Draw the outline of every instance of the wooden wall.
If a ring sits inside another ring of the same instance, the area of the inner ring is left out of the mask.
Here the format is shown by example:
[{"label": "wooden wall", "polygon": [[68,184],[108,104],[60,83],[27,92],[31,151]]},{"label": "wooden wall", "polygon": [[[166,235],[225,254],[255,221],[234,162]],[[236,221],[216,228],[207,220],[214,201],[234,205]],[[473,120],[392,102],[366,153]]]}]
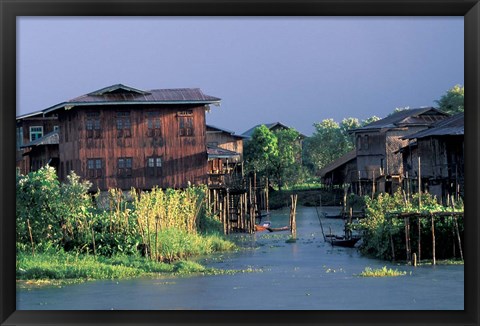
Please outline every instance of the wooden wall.
[{"label": "wooden wall", "polygon": [[243,139],[238,137],[233,136],[223,132],[216,132],[212,133],[206,133],[207,144],[211,144],[218,147],[228,150],[236,152],[240,154],[240,160],[243,160]]},{"label": "wooden wall", "polygon": [[[107,190],[109,188],[119,188],[127,190],[133,187],[140,189],[150,189],[155,186],[181,188],[191,184],[201,184],[206,183],[207,164],[205,122],[205,106],[150,106],[146,107],[121,105],[98,108],[94,107],[75,108],[60,114],[59,119],[61,124],[60,147],[61,177],[65,177],[68,169],[73,170],[82,177],[90,180],[93,184],[93,189]],[[190,111],[193,122],[193,134],[180,136],[180,121],[185,111]],[[101,176],[91,178],[87,165],[87,159],[102,159],[102,167]],[[130,132],[119,131],[117,127],[118,112],[130,112]],[[131,175],[126,174],[122,176],[118,174],[118,158],[132,158]],[[87,130],[86,122],[88,114],[98,112],[101,126],[100,130]],[[161,128],[149,131],[147,119],[150,111],[157,113]],[[147,165],[148,157],[156,157],[161,158],[161,168],[154,170],[154,176],[150,175]]]},{"label": "wooden wall", "polygon": [[[23,138],[21,142],[17,141],[16,156],[16,165],[20,170],[21,174],[26,174],[30,172],[30,168],[31,164],[29,156],[22,156],[26,151],[28,149],[22,149],[17,146],[28,144],[30,141],[30,127],[35,126],[43,126],[43,135],[44,135],[53,131],[54,127],[59,125],[59,122],[56,117],[29,117],[21,120],[17,122],[16,127],[22,129]],[[17,138],[18,136],[18,129],[17,132]]]}]

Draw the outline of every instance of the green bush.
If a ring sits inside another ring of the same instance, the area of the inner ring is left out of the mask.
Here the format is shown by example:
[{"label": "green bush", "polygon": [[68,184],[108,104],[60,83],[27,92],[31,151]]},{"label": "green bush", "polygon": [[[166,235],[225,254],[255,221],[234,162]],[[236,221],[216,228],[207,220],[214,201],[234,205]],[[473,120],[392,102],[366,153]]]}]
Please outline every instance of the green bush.
[{"label": "green bush", "polygon": [[[443,212],[452,211],[452,207],[445,207],[439,204],[434,196],[427,193],[421,194],[421,206],[419,207],[418,194],[413,195],[411,200],[407,200],[404,193],[399,190],[392,196],[385,193],[379,194],[375,199],[365,196],[365,213],[366,217],[359,222],[360,228],[363,232],[363,242],[360,249],[363,254],[382,259],[391,260],[395,257],[396,260],[406,259],[405,232],[405,223],[403,219],[394,217],[396,214],[412,212],[420,213]],[[453,254],[453,248],[457,236],[453,233],[454,227],[454,218],[449,216],[435,219],[435,233],[437,241],[441,241],[442,245],[436,247],[436,257],[442,259],[451,258]],[[431,220],[427,218],[420,218],[420,240],[418,236],[418,219],[410,219],[410,235],[412,252],[417,251],[419,240],[422,249],[421,258],[431,258],[432,247],[431,228]],[[463,218],[458,218],[459,233],[463,235]],[[455,208],[456,211],[463,211],[463,203],[459,202]],[[392,253],[392,243],[395,251]]]}]

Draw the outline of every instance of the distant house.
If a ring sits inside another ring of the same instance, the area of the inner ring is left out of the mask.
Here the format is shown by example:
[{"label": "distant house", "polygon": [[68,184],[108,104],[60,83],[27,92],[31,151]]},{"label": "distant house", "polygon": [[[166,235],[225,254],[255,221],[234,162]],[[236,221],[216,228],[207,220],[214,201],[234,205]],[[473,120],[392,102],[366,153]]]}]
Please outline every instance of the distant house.
[{"label": "distant house", "polygon": [[[418,175],[420,174],[422,185],[422,191],[427,191],[439,198],[446,199],[447,195],[454,196],[463,196],[464,190],[464,114],[460,113],[439,122],[433,125],[428,129],[404,137],[409,143],[399,151],[402,155],[405,174],[404,173],[406,185],[412,191],[418,191]],[[418,164],[420,157],[420,171]]]},{"label": "distant house", "polygon": [[[373,186],[372,181],[376,183],[376,190],[390,193],[394,192],[401,183],[404,172],[402,155],[399,153],[399,149],[407,145],[408,141],[404,137],[428,128],[437,122],[447,118],[449,115],[434,108],[427,107],[422,108],[403,110],[392,114],[383,119],[376,121],[365,126],[351,131],[354,135],[356,144],[357,178],[354,183],[364,184],[363,192],[369,192]],[[362,190],[357,186],[356,188]]]},{"label": "distant house", "polygon": [[[52,166],[58,165],[58,149],[53,151],[52,147],[58,147],[58,133],[52,134],[59,131],[59,123],[57,118],[54,114],[46,118],[41,110],[16,117],[16,166],[22,174],[26,174],[48,163]],[[55,146],[52,142],[56,142]],[[48,139],[43,139],[45,137]]]},{"label": "distant house", "polygon": [[235,180],[241,179],[243,175],[243,142],[244,136],[238,135],[231,131],[210,125],[207,125],[206,137],[207,142],[209,186],[226,186],[231,184]]},{"label": "distant house", "polygon": [[[58,171],[61,181],[71,171],[93,183],[93,190],[114,188],[129,189],[133,187],[140,189],[150,189],[155,186],[181,188],[191,184],[207,184],[207,151],[205,113],[211,104],[219,105],[219,98],[203,94],[200,89],[171,89],[141,90],[119,84],[104,88],[56,105],[41,111],[41,117],[52,118],[59,127],[58,144]],[[25,117],[21,120],[26,123]]]},{"label": "distant house", "polygon": [[338,186],[343,186],[346,184],[350,184],[358,179],[357,172],[357,168],[356,151],[352,150],[324,167],[320,169],[318,174],[321,178],[323,184],[329,187]]},{"label": "distant house", "polygon": [[247,137],[243,135],[237,135],[232,131],[206,124],[206,137],[207,145],[209,146],[222,148],[231,151],[235,152],[239,154],[241,160],[243,157],[243,140]]},{"label": "distant house", "polygon": [[[291,128],[279,122],[276,122],[272,123],[267,123],[255,125],[255,126],[242,133],[242,137],[243,136],[248,140],[251,138],[255,129],[263,125],[265,125],[269,130],[273,132],[279,130],[286,130]],[[306,137],[306,136],[300,133],[300,139],[303,141]]]}]

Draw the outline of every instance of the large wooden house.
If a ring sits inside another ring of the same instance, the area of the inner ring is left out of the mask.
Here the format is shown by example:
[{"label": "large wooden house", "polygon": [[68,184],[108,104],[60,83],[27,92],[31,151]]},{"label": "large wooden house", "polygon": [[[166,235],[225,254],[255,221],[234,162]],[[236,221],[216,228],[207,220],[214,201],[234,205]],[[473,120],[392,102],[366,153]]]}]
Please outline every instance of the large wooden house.
[{"label": "large wooden house", "polygon": [[421,178],[422,191],[427,191],[432,194],[445,201],[448,196],[463,197],[464,189],[464,114],[460,113],[434,124],[431,128],[405,137],[403,138],[410,142],[398,152],[402,153],[403,160],[405,181],[403,186],[410,192],[414,192],[418,191],[418,179]]},{"label": "large wooden house", "polygon": [[[409,109],[396,112],[384,118],[352,131],[354,135],[356,143],[356,158],[357,170],[351,172],[350,180],[354,180],[356,184],[353,188],[365,193],[371,192],[375,182],[377,191],[393,193],[401,184],[404,173],[403,160],[399,149],[407,145],[408,141],[404,137],[426,129],[435,123],[448,117],[450,115],[431,107],[424,108]],[[359,183],[363,187],[358,187]]]},{"label": "large wooden house", "polygon": [[203,94],[200,89],[161,89],[145,91],[118,84],[107,87],[48,108],[42,111],[42,116],[56,118],[59,127],[58,148],[58,172],[60,180],[64,180],[69,172],[73,171],[79,176],[92,182],[92,190],[115,188],[128,190],[132,187],[139,189],[150,189],[155,186],[181,188],[194,184],[206,184],[207,174],[206,128],[205,113],[211,104],[217,105],[221,102],[219,98]]}]

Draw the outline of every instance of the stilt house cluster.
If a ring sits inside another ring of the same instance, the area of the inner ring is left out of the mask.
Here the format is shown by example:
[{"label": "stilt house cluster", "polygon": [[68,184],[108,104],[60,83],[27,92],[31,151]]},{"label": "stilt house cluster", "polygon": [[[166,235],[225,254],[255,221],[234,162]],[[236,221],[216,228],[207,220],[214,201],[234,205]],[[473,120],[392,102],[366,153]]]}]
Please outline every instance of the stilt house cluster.
[{"label": "stilt house cluster", "polygon": [[410,109],[397,112],[387,117],[352,131],[356,142],[356,148],[325,167],[320,172],[323,182],[334,187],[348,188],[348,191],[361,195],[371,194],[377,192],[394,193],[397,189],[401,188],[410,193],[417,192],[420,185],[422,191],[427,191],[435,195],[440,199],[450,196],[463,196],[464,168],[464,150],[463,113],[451,117],[447,114],[436,109],[429,108]]}]

